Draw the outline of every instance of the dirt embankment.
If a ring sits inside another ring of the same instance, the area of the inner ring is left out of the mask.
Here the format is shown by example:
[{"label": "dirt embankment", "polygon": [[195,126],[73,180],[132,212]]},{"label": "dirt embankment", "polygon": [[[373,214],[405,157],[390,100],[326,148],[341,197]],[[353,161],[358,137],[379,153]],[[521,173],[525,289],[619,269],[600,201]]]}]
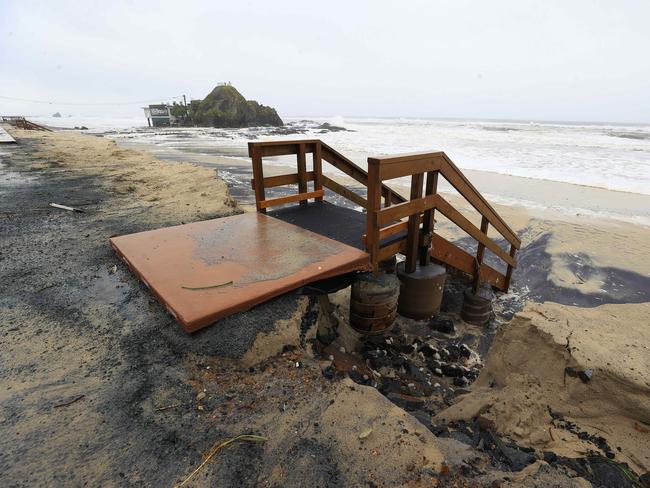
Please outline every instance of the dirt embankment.
[{"label": "dirt embankment", "polygon": [[639,473],[650,472],[650,331],[650,303],[602,306],[593,308],[579,308],[547,303],[531,304],[498,332],[479,378],[472,386],[472,391],[453,406],[439,414],[434,421],[445,422],[481,417],[498,430],[524,445],[574,458],[593,452],[625,462]]}]

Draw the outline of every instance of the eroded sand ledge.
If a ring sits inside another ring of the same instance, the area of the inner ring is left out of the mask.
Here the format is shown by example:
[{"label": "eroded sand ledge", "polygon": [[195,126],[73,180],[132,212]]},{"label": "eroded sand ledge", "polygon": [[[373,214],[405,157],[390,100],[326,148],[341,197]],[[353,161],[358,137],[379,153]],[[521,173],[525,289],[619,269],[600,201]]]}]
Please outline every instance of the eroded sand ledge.
[{"label": "eroded sand ledge", "polygon": [[[650,469],[650,304],[608,305],[592,308],[579,308],[550,303],[542,304],[531,303],[510,322],[502,326],[486,359],[484,368],[469,394],[461,398],[458,403],[438,414],[436,420],[441,422],[482,417],[493,422],[499,431],[526,445],[570,457],[578,457],[595,446],[580,439],[577,433],[558,429],[554,422],[554,415],[576,423],[580,430],[606,439],[619,460],[623,460],[642,474]],[[566,373],[566,368],[593,371],[593,377],[587,382]]]}]

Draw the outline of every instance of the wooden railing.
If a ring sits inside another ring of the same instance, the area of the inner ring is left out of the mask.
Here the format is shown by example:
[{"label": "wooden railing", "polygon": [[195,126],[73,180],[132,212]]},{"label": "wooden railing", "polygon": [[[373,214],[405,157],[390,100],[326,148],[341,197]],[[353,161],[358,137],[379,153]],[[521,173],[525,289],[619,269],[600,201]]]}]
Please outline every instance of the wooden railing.
[{"label": "wooden railing", "polygon": [[[447,156],[444,152],[433,152],[368,158],[368,193],[366,246],[370,254],[374,269],[378,268],[379,263],[398,252],[406,254],[406,272],[414,272],[418,261],[424,266],[430,257],[473,275],[475,292],[482,280],[505,292],[509,287],[513,270],[516,266],[515,254],[521,245],[520,239]],[[476,256],[472,255],[434,232],[435,211],[439,212],[478,242]],[[482,215],[481,228],[476,226],[437,192],[438,178],[440,174]],[[410,200],[388,207],[381,208],[381,197],[375,189],[387,180],[411,176]],[[506,263],[506,274],[501,273],[483,262],[486,248]],[[490,225],[500,233],[510,245],[508,253],[496,242],[487,236]],[[406,231],[406,237],[390,240],[388,244],[381,244],[387,237],[399,234]]]},{"label": "wooden railing", "polygon": [[[253,166],[253,179],[251,183],[255,193],[257,211],[265,213],[267,208],[288,203],[297,202],[304,204],[310,199],[322,200],[324,195],[323,187],[328,188],[360,206],[366,208],[368,199],[322,174],[322,161],[324,160],[366,187],[368,183],[368,176],[367,172],[320,140],[296,140],[294,141],[279,141],[249,142],[248,147]],[[286,174],[268,177],[264,177],[263,166],[263,157],[297,155],[297,173]],[[273,187],[298,184],[298,194],[271,199],[266,199],[265,189]],[[404,202],[404,198],[383,184],[381,192],[387,205]],[[312,154],[313,164],[313,171],[306,171],[306,154]],[[313,191],[308,191],[308,184],[313,180]]]},{"label": "wooden railing", "polygon": [[44,126],[29,121],[22,116],[1,116],[2,121],[10,124],[18,128],[29,130],[52,131],[52,130]]},{"label": "wooden railing", "polygon": [[[253,164],[253,179],[251,183],[255,192],[257,211],[264,213],[270,207],[295,202],[305,205],[309,199],[323,200],[325,187],[367,209],[366,234],[361,237],[369,253],[375,272],[380,263],[398,253],[406,254],[406,272],[414,272],[418,262],[424,266],[431,258],[472,275],[475,292],[481,282],[486,282],[503,291],[507,291],[516,264],[515,255],[521,244],[520,239],[447,156],[444,152],[436,152],[369,158],[367,172],[320,140],[287,141],[251,142],[248,147]],[[439,212],[478,242],[476,254],[472,255],[434,232],[435,211]],[[481,226],[477,227],[436,191],[440,174],[482,215]],[[263,157],[297,155],[297,173],[263,177]],[[367,188],[366,198],[322,174],[323,159]],[[384,184],[385,181],[409,176],[411,180],[410,198],[406,199]],[[298,184],[298,194],[269,199],[265,198],[265,188]],[[505,274],[484,263],[484,256],[486,248],[507,264]],[[500,233],[510,245],[508,253],[487,235],[490,225]],[[307,154],[313,154],[313,171],[307,171],[306,163]],[[313,191],[308,189],[308,182],[313,182]]]}]

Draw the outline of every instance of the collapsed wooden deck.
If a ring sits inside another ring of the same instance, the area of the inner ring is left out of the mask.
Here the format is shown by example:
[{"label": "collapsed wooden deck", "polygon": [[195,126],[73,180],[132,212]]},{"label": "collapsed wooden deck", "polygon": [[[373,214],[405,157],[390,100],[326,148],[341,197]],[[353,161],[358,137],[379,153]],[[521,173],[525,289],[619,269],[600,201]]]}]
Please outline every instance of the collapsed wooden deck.
[{"label": "collapsed wooden deck", "polygon": [[363,251],[270,216],[254,213],[244,214],[111,238],[110,244],[129,267],[151,290],[187,332],[194,332],[231,314],[249,309],[258,304],[309,283],[353,271],[370,269],[369,255]]}]

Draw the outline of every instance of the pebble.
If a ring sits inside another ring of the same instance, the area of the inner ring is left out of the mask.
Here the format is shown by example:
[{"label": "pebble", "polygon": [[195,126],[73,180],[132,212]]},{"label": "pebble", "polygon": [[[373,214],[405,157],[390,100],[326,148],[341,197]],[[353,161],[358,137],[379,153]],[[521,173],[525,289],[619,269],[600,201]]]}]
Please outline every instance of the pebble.
[{"label": "pebble", "polygon": [[201,392],[197,394],[196,399],[197,401],[201,401],[202,400],[206,397],[206,393],[205,392]]}]

